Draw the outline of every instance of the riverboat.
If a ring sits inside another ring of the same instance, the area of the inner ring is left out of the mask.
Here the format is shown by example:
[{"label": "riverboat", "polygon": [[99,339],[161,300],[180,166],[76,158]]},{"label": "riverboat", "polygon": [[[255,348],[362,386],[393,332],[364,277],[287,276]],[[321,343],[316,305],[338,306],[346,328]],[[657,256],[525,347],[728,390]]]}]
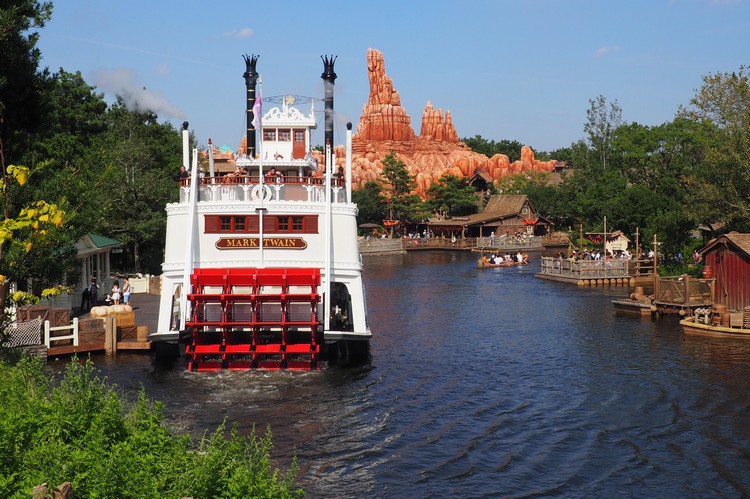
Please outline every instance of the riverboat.
[{"label": "riverboat", "polygon": [[720,305],[719,308],[708,308],[696,309],[692,315],[686,317],[680,321],[680,325],[685,335],[694,335],[729,338],[746,338],[750,339],[750,311],[730,313]]},{"label": "riverboat", "polygon": [[750,328],[725,326],[718,324],[706,324],[695,321],[695,316],[683,318],[680,322],[683,332],[687,335],[697,335],[717,337],[746,338],[750,339]]},{"label": "riverboat", "polygon": [[[347,124],[344,178],[331,174],[337,162],[331,148],[333,140],[333,111],[334,57],[323,57],[325,97],[325,173],[319,172],[310,150],[311,129],[315,128],[314,99],[289,96],[261,100],[256,55],[245,56],[247,100],[247,154],[236,159],[236,173],[219,177],[210,161],[208,176],[199,175],[196,149],[193,153],[189,177],[180,180],[179,201],[166,205],[167,227],[158,328],[150,337],[159,356],[184,355],[189,371],[264,369],[275,370],[316,370],[331,362],[355,361],[367,358],[371,333],[367,322],[361,260],[357,243],[357,207],[351,200],[351,124]],[[183,163],[190,164],[188,122],[183,123]],[[261,102],[282,103],[263,114]],[[311,105],[309,114],[294,105],[298,103]],[[256,154],[256,128],[261,132]]]}]

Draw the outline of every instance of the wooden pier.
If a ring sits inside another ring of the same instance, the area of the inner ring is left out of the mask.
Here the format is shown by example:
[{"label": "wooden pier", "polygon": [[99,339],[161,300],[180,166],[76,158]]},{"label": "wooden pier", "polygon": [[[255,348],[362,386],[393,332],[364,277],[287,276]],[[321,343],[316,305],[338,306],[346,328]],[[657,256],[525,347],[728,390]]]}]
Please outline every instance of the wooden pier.
[{"label": "wooden pier", "polygon": [[149,325],[136,325],[134,311],[124,310],[112,313],[103,317],[92,317],[86,316],[69,319],[70,310],[45,306],[28,306],[19,308],[17,315],[19,319],[12,328],[5,347],[21,348],[45,357],[103,351],[111,355],[120,350],[134,350],[147,351],[151,349],[153,343],[148,340]]},{"label": "wooden pier", "polygon": [[628,286],[633,287],[645,284],[653,286],[653,260],[628,260],[622,259],[600,260],[575,260],[550,257],[541,257],[541,270],[535,276],[544,279],[570,283],[582,286]]}]

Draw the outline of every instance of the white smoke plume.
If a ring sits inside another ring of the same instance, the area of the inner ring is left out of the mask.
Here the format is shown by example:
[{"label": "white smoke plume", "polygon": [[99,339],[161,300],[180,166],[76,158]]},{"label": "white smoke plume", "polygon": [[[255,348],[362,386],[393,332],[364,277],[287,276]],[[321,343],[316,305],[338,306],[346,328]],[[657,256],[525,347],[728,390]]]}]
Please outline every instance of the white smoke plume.
[{"label": "white smoke plume", "polygon": [[126,68],[116,68],[114,69],[103,69],[96,71],[93,75],[93,82],[95,86],[106,93],[121,96],[128,110],[140,112],[150,111],[164,118],[184,119],[185,115],[178,107],[172,104],[159,92],[151,91],[141,84],[133,70]]}]

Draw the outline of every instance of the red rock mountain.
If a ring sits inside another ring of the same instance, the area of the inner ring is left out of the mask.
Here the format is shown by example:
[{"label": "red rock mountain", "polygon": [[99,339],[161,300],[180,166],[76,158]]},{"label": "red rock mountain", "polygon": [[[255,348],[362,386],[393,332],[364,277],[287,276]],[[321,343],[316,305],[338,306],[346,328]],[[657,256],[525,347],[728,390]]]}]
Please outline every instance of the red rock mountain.
[{"label": "red rock mountain", "polygon": [[[369,98],[352,139],[352,177],[355,187],[378,178],[382,169],[381,162],[392,150],[416,179],[418,193],[423,197],[431,184],[447,173],[460,177],[471,177],[480,169],[495,181],[505,175],[527,171],[553,171],[555,161],[542,162],[534,159],[534,153],[527,145],[521,149],[521,160],[511,163],[506,155],[497,154],[490,158],[475,152],[459,140],[450,112],[437,109],[428,101],[423,111],[420,134],[415,136],[410,117],[401,105],[400,96],[391,79],[386,73],[383,53],[374,49],[368,49],[367,62],[370,90]],[[336,146],[337,163],[343,165],[345,156],[344,146]]]}]

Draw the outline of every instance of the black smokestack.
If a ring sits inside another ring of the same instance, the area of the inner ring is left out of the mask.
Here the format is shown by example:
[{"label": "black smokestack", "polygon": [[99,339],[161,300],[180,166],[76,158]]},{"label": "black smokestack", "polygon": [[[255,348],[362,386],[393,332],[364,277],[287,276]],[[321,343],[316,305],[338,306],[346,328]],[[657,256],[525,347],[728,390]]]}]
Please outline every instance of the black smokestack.
[{"label": "black smokestack", "polygon": [[259,55],[245,55],[244,58],[246,65],[246,71],[243,75],[245,79],[247,100],[246,106],[247,124],[246,140],[247,144],[247,153],[249,158],[254,159],[256,151],[256,139],[255,128],[253,124],[254,118],[253,108],[256,101],[256,86],[259,75],[256,70],[256,65]]},{"label": "black smokestack", "polygon": [[324,63],[324,71],[321,76],[324,81],[325,95],[324,99],[325,107],[325,143],[333,148],[334,100],[334,85],[336,77],[334,70],[335,56],[320,56]]}]

